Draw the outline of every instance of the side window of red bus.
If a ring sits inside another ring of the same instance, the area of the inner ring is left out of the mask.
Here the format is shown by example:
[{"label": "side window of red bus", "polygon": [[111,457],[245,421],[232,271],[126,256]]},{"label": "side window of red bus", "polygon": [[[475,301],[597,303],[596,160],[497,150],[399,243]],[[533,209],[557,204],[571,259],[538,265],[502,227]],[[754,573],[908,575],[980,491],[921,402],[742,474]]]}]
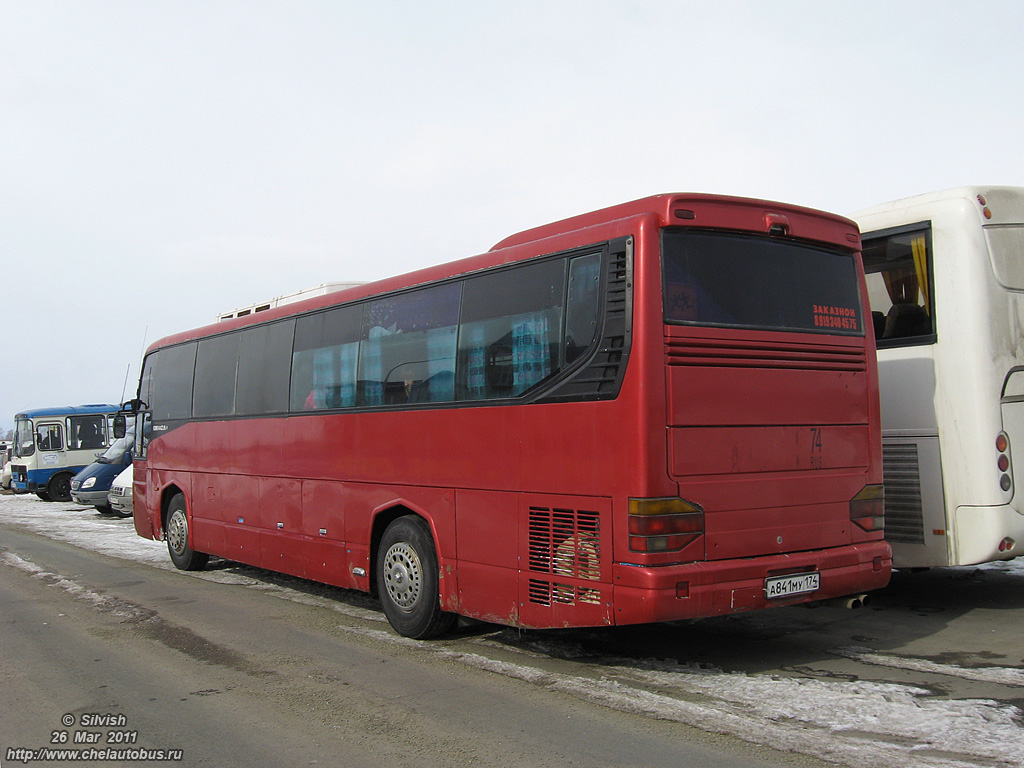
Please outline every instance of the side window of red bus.
[{"label": "side window of red bus", "polygon": [[241,415],[253,415],[286,412],[289,404],[289,360],[292,354],[295,321],[290,319],[244,329],[241,337],[235,387],[235,413]]},{"label": "side window of red bus", "polygon": [[600,296],[601,254],[595,253],[575,258],[570,261],[568,291],[566,308],[565,365],[570,364],[586,351],[594,341],[598,324],[598,309]]},{"label": "side window of red bus", "polygon": [[930,225],[923,223],[895,229],[864,234],[862,251],[876,340],[880,348],[933,343],[935,339],[934,302],[932,283],[933,272]]},{"label": "side window of red bus", "polygon": [[359,374],[357,386],[357,404],[370,406],[412,403],[447,402],[454,401],[455,362],[460,300],[462,288],[461,282],[441,284],[364,303],[359,353]]},{"label": "side window of red bus", "polygon": [[294,345],[292,355],[290,393],[290,411],[354,407],[356,403],[357,365],[362,316],[362,306],[356,305],[338,307],[327,311],[301,317],[296,320]]},{"label": "side window of red bus", "polygon": [[181,345],[162,349],[146,357],[140,388],[140,399],[152,408],[152,418],[156,423],[170,420],[189,419],[192,415],[192,401],[197,345],[195,341]]},{"label": "side window of red bus", "polygon": [[559,370],[559,353],[565,285],[565,259],[552,259],[484,274],[465,281],[459,351],[459,377],[456,389],[460,400],[476,400],[515,397]]},{"label": "side window of red bus", "polygon": [[238,332],[226,335],[204,339],[199,342],[195,365],[195,376],[193,400],[193,416],[198,417],[228,416],[234,414],[235,384],[239,347],[241,336]]}]

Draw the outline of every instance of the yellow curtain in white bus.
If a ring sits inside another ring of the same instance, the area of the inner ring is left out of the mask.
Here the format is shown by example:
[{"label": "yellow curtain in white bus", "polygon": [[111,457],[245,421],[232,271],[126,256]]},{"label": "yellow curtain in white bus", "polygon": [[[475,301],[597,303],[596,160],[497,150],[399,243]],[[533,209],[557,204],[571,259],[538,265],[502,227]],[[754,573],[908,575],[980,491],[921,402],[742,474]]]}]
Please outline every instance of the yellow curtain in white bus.
[{"label": "yellow curtain in white bus", "polygon": [[888,295],[893,304],[916,304],[918,293],[918,279],[915,270],[897,267],[883,272],[882,275]]},{"label": "yellow curtain in white bus", "polygon": [[926,243],[924,236],[917,236],[912,239],[912,248],[917,279],[922,295],[925,310],[930,316],[930,297],[928,277],[927,252]]}]

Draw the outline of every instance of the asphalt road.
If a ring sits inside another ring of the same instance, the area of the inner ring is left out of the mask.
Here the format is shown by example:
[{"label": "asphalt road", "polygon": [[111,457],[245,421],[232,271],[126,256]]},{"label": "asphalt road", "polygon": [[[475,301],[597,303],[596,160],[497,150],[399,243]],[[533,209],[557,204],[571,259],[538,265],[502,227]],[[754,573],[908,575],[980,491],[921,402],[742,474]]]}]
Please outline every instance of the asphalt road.
[{"label": "asphalt road", "polygon": [[[866,608],[852,611],[833,606],[777,609],[695,622],[594,630],[527,632],[467,621],[452,637],[430,642],[407,641],[391,632],[375,602],[364,596],[221,561],[199,575],[174,571],[158,550],[136,557],[130,521],[100,518],[90,509],[41,505],[56,523],[45,536],[5,517],[0,502],[0,764],[26,764],[22,750],[73,748],[182,750],[171,764],[189,766],[750,766],[889,768],[1007,768],[1024,764],[1024,569],[1016,565],[898,575]],[[118,535],[114,557],[95,551],[96,544],[55,541],[74,523],[97,529],[89,542]],[[117,725],[82,725],[86,715],[108,716]]]},{"label": "asphalt road", "polygon": [[[318,597],[283,599],[278,588],[249,579],[214,581],[101,555],[0,524],[0,608],[0,763],[15,765],[40,749],[119,749],[182,751],[176,765],[191,766],[571,766],[815,766],[820,761],[765,751],[732,738],[710,736],[697,729],[607,707],[560,690],[555,681],[519,679],[464,660],[466,642],[496,630],[485,625],[466,629],[452,640],[429,644],[400,640],[384,627],[372,601],[360,608],[358,596],[344,613],[323,608]],[[69,765],[69,760],[31,762],[35,765]],[[90,727],[96,716],[117,726]],[[109,738],[131,740],[129,744],[106,743]]]}]

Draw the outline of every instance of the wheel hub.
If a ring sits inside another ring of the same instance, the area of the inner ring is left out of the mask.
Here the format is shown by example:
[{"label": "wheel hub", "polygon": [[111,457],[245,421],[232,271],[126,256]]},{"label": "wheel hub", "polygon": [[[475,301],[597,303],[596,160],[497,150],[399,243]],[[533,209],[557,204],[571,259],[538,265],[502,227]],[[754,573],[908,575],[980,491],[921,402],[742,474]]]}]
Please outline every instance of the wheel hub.
[{"label": "wheel hub", "polygon": [[419,600],[422,587],[422,567],[417,553],[407,543],[397,543],[387,551],[383,567],[385,587],[391,600],[403,610],[411,610]]}]

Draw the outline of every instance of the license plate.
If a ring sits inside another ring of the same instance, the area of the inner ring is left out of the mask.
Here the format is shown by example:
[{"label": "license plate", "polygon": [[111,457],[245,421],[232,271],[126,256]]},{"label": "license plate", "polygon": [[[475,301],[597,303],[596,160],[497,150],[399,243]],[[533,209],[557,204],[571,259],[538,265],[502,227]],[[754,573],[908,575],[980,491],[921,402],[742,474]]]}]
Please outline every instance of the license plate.
[{"label": "license plate", "polygon": [[765,578],[765,594],[767,599],[779,598],[817,591],[820,586],[820,572],[807,573]]}]

